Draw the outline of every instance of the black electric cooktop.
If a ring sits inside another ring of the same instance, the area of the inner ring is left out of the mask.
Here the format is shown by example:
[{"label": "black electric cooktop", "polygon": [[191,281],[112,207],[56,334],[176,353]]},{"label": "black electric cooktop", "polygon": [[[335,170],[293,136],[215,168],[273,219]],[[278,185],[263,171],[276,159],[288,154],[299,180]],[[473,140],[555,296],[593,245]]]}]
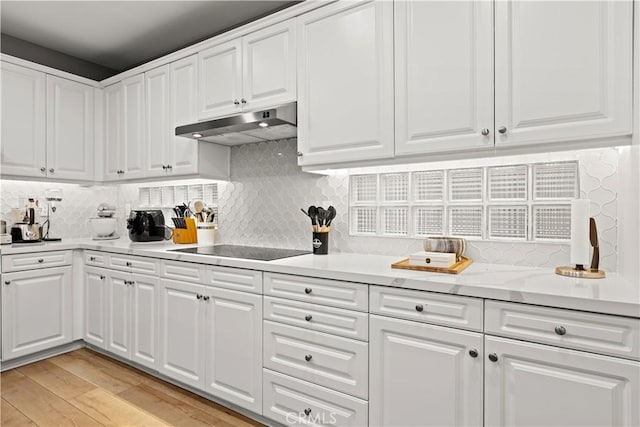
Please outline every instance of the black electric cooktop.
[{"label": "black electric cooktop", "polygon": [[199,247],[176,249],[170,250],[173,251],[203,255],[238,258],[266,261],[270,261],[290,257],[312,253],[309,251],[286,249],[268,248],[245,246],[229,245],[216,245],[214,246]]}]

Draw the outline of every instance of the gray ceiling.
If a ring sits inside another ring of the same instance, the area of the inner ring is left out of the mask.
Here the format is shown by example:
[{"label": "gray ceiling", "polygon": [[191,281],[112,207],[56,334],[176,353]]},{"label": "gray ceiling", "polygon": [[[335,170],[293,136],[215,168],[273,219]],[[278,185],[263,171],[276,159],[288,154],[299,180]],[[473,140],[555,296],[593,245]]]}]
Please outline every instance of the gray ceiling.
[{"label": "gray ceiling", "polygon": [[297,1],[132,1],[10,1],[2,0],[0,13],[2,33],[120,72],[207,38],[297,3]]}]

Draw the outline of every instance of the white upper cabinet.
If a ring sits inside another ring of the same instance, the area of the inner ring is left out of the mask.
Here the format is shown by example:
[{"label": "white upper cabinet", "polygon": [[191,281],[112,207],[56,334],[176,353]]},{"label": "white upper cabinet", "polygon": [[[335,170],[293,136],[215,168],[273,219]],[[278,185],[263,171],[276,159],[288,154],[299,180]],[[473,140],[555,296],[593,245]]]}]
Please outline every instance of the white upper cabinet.
[{"label": "white upper cabinet", "polygon": [[496,146],[512,146],[626,135],[631,133],[632,95],[632,1],[598,1],[573,2],[501,1],[495,3],[496,64],[495,81]]},{"label": "white upper cabinet", "polygon": [[126,79],[122,82],[123,98],[123,135],[122,146],[123,150],[120,153],[120,161],[124,172],[123,177],[127,179],[131,179],[143,177],[145,172],[145,160],[148,155],[145,143],[145,129],[144,125],[145,121],[144,108],[144,76],[141,74]]},{"label": "white upper cabinet", "polygon": [[395,1],[395,136],[395,155],[403,155],[471,149],[493,148],[493,3],[489,1]]},{"label": "white upper cabinet", "polygon": [[120,82],[104,88],[104,113],[105,117],[104,152],[105,165],[104,172],[104,179],[108,181],[119,179],[122,175],[121,170],[120,153],[123,149],[122,144],[122,133],[123,129],[122,118],[122,84]]},{"label": "white upper cabinet", "polygon": [[394,157],[394,91],[393,68],[393,3],[385,1],[365,2],[337,2],[315,10],[297,18],[298,54],[298,144],[300,165],[309,165]]},{"label": "white upper cabinet", "polygon": [[145,137],[145,142],[147,154],[146,159],[146,170],[147,176],[164,176],[167,169],[167,162],[169,147],[173,141],[170,117],[170,66],[166,65],[145,73],[145,111],[146,117],[145,124],[146,128]]},{"label": "white upper cabinet", "polygon": [[87,85],[48,75],[47,80],[47,173],[49,177],[54,178],[80,180],[92,180],[94,176],[94,89]]},{"label": "white upper cabinet", "polygon": [[46,77],[44,73],[8,63],[0,62],[2,95],[1,116],[1,171],[3,175],[10,175],[36,177],[46,176],[45,103],[46,91]]},{"label": "white upper cabinet", "polygon": [[198,168],[198,149],[199,141],[175,136],[175,127],[196,122],[198,118],[198,71],[197,54],[193,55],[170,64],[170,103],[171,107],[170,114],[171,128],[169,132],[171,142],[168,148],[168,158],[174,161],[167,163],[172,167],[169,171],[176,175],[196,173]]},{"label": "white upper cabinet", "polygon": [[292,19],[250,34],[242,38],[243,78],[242,97],[245,101],[242,108],[253,110],[277,105],[296,100],[296,51],[295,20]]},{"label": "white upper cabinet", "polygon": [[214,46],[199,53],[199,106],[198,119],[203,120],[278,105],[295,100],[296,92],[295,47],[295,20],[289,20],[239,38]]},{"label": "white upper cabinet", "polygon": [[199,83],[200,87],[199,94],[199,119],[207,119],[242,111],[241,101],[242,97],[242,75],[241,52],[241,40],[237,39],[210,48],[199,53]]}]

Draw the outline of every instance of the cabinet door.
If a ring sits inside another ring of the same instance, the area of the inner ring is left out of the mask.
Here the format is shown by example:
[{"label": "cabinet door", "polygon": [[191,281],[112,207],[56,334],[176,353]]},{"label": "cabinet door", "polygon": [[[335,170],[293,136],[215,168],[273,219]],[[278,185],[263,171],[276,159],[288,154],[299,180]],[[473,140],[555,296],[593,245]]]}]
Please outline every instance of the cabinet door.
[{"label": "cabinet door", "polygon": [[495,28],[496,58],[495,83],[496,145],[501,147],[617,136],[631,133],[632,74],[632,1],[597,1],[553,2],[519,1],[496,2]]},{"label": "cabinet door", "polygon": [[204,353],[205,349],[204,338],[204,305],[201,297],[204,292],[204,286],[169,280],[161,279],[160,283],[159,310],[160,320],[159,339],[160,349],[159,356],[160,360],[159,371],[168,376],[188,385],[201,389],[205,387],[204,374]]},{"label": "cabinet door", "polygon": [[198,83],[197,54],[193,55],[170,64],[170,76],[171,90],[170,95],[171,115],[170,119],[171,127],[171,143],[168,150],[168,162],[171,167],[170,173],[174,175],[183,175],[198,172],[198,141],[188,138],[175,136],[175,127],[196,122],[198,118]]},{"label": "cabinet door", "polygon": [[206,322],[206,391],[228,401],[257,413],[261,413],[262,403],[262,296],[258,295],[216,288],[205,288]]},{"label": "cabinet door", "polygon": [[251,110],[279,105],[296,99],[296,54],[295,21],[292,19],[284,22],[247,35],[242,38],[243,66],[243,79],[242,94],[246,102],[242,109]]},{"label": "cabinet door", "polygon": [[236,39],[203,51],[199,53],[199,119],[204,120],[242,111],[242,76],[241,53],[241,39]]},{"label": "cabinet door", "polygon": [[158,361],[158,298],[159,278],[151,276],[137,275],[132,275],[131,298],[131,359],[140,364],[153,369],[157,369]]},{"label": "cabinet door", "polygon": [[145,118],[144,111],[144,76],[141,74],[128,78],[122,82],[123,94],[123,136],[122,149],[120,153],[120,159],[121,169],[125,171],[121,179],[132,179],[144,177],[146,157],[148,153],[146,149],[144,134],[145,129],[144,122]]},{"label": "cabinet door", "polygon": [[0,144],[1,170],[2,175],[27,176],[42,177],[46,175],[45,116],[45,74],[1,61],[0,65],[2,94],[1,113],[1,138],[2,144]]},{"label": "cabinet door", "polygon": [[109,271],[106,281],[107,304],[107,339],[105,350],[126,358],[130,358],[130,336],[131,322],[130,293],[131,279],[130,274],[112,271]]},{"label": "cabinet door", "polygon": [[101,348],[105,348],[106,336],[106,315],[105,311],[107,307],[106,300],[106,271],[89,267],[85,267],[84,278],[84,338],[86,342]]},{"label": "cabinet door", "polygon": [[72,342],[72,297],[71,290],[72,268],[71,266],[3,274],[2,297],[2,359],[7,360],[33,353],[67,343]]},{"label": "cabinet door", "polygon": [[86,180],[92,180],[94,176],[94,91],[93,87],[61,78],[47,75],[47,174],[51,178]]},{"label": "cabinet door", "polygon": [[146,118],[145,123],[146,129],[145,133],[146,169],[145,173],[147,177],[163,176],[168,173],[167,164],[168,166],[169,147],[172,143],[174,130],[171,126],[170,115],[170,79],[169,64],[145,73],[145,108]]},{"label": "cabinet door", "polygon": [[442,327],[370,315],[370,422],[372,426],[445,426],[482,425],[483,379],[482,334]]},{"label": "cabinet door", "polygon": [[605,426],[636,426],[640,424],[640,407],[637,403],[640,399],[640,362],[627,360],[513,340],[487,336],[485,340],[485,355],[494,356],[495,362],[487,359],[485,363],[485,425],[490,426]]},{"label": "cabinet door", "polygon": [[470,149],[493,148],[493,1],[403,1],[394,3],[395,11],[395,151],[396,155],[440,152]]},{"label": "cabinet door", "polygon": [[122,175],[118,172],[124,167],[120,159],[124,157],[123,136],[123,94],[122,83],[118,83],[104,88],[104,112],[105,116],[104,157],[105,161],[104,170],[104,177],[106,181],[111,181],[120,179]]},{"label": "cabinet door", "polygon": [[302,155],[299,159],[300,165],[310,165],[393,157],[394,151],[393,24],[393,3],[385,1],[367,2],[338,2],[303,15],[297,19],[298,50],[298,148]]}]

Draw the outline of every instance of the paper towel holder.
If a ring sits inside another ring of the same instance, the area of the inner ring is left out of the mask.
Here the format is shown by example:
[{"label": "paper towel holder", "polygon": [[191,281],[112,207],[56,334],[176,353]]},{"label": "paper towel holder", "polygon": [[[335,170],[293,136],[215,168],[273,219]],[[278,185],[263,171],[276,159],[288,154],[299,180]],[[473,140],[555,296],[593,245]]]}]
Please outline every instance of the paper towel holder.
[{"label": "paper towel holder", "polygon": [[586,268],[581,264],[577,264],[574,266],[566,266],[556,267],[555,273],[564,276],[579,278],[596,279],[600,279],[605,278],[605,272],[599,269],[599,246],[595,219],[592,216],[589,220],[590,228],[589,226],[590,241],[593,251],[592,262],[590,267]]}]

